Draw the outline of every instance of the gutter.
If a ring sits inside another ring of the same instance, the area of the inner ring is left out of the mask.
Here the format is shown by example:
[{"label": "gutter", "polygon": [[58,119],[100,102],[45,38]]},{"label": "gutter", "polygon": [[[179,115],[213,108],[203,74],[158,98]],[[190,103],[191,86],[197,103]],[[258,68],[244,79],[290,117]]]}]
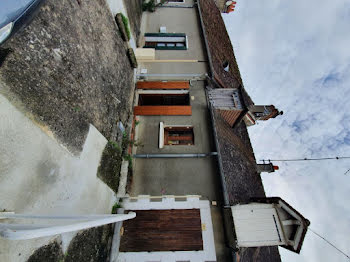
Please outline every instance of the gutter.
[{"label": "gutter", "polygon": [[[222,161],[219,144],[217,132],[215,126],[216,122],[215,121],[213,109],[211,105],[209,105],[209,108],[212,125],[213,132],[214,136],[215,146],[217,151],[217,155],[219,168],[220,180],[223,192],[224,204],[224,206],[229,206],[229,200],[227,188],[225,179],[224,175],[224,171]],[[207,90],[206,93],[207,95]]]},{"label": "gutter", "polygon": [[[214,70],[211,53],[210,52],[208,41],[205,30],[202,13],[200,4],[200,0],[197,0],[197,9],[199,14],[200,22],[201,27],[203,36],[204,38],[205,45],[207,52],[208,60],[209,62],[210,72],[213,79]],[[214,79],[213,80],[216,82]]]},{"label": "gutter", "polygon": [[[219,167],[219,171],[221,184],[223,193],[224,201],[224,206],[226,207],[230,206],[229,201],[229,200],[224,173],[221,155],[219,145],[217,132],[215,126],[216,122],[215,121],[213,109],[211,105],[210,103],[209,108],[212,123],[212,127],[213,131],[215,144],[217,151],[217,155]],[[234,262],[238,262],[237,258],[236,251],[235,251],[231,249],[231,254],[233,261]],[[227,226],[224,222],[224,228],[226,229]],[[208,99],[208,95],[206,90],[207,99]]]},{"label": "gutter", "polygon": [[[206,97],[208,102],[208,106],[210,113],[214,138],[218,161],[219,167],[220,179],[223,192],[224,202],[224,206],[229,206],[229,200],[223,168],[222,160],[219,145],[217,132],[215,128],[216,124],[213,113],[213,109],[209,101],[208,96],[207,89],[206,92]],[[208,77],[210,81],[211,81],[216,85],[220,87],[220,86],[217,82],[214,77],[214,70],[211,53],[210,52],[208,41],[205,30],[202,13],[200,4],[200,0],[197,0],[197,9],[199,13],[200,23],[207,53],[209,64],[211,77]]]},{"label": "gutter", "polygon": [[[206,89],[206,97],[210,114],[211,119],[215,145],[217,154],[219,169],[220,180],[222,188],[224,201],[224,206],[230,206],[228,194],[224,172],[221,154],[218,139],[218,135],[216,129],[216,121],[215,121],[213,109],[209,101],[208,93]],[[209,63],[210,73],[211,77],[206,77],[218,87],[222,86],[217,82],[215,78],[215,73],[211,53],[209,47],[208,41],[205,30],[202,13],[200,3],[201,0],[197,0],[196,5],[197,3],[197,9],[199,13],[200,21],[200,25],[201,27],[207,53]],[[231,255],[234,262],[238,261],[235,250],[231,250]],[[245,108],[239,118],[240,122],[244,116],[243,112],[247,110],[244,102]],[[242,96],[240,88],[239,90],[241,96]],[[235,122],[238,123],[238,121]]]},{"label": "gutter", "polygon": [[204,37],[205,46],[207,53],[209,64],[210,73],[211,77],[210,79],[219,89],[221,86],[217,81],[215,78],[215,72],[213,64],[212,57],[209,46],[208,41],[205,30],[204,22],[203,21],[202,10],[200,4],[200,0],[197,0],[196,4],[199,15],[200,20],[200,24],[202,31],[203,39]]}]

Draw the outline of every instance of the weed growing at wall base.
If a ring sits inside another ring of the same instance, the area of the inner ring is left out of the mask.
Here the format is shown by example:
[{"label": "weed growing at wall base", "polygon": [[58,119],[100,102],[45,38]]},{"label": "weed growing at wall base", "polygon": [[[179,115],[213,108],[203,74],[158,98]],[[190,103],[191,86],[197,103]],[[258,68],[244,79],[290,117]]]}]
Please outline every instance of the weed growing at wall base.
[{"label": "weed growing at wall base", "polygon": [[122,13],[121,14],[120,12],[122,19],[125,29],[128,39],[129,41],[131,38],[131,32],[130,30],[128,18]]}]

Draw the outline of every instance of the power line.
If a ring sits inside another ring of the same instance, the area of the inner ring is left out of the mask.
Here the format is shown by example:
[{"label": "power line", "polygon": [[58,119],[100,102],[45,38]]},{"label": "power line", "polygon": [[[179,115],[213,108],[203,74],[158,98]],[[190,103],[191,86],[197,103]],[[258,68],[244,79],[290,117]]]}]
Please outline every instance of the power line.
[{"label": "power line", "polygon": [[259,161],[266,162],[272,162],[270,161],[279,162],[284,162],[307,161],[314,161],[331,160],[335,160],[350,159],[350,156],[347,156],[343,157],[334,157],[316,158],[308,158],[290,159],[264,159]]},{"label": "power line", "polygon": [[[335,160],[350,159],[350,157],[349,156],[346,156],[342,157],[334,157],[316,158],[308,158],[290,159],[267,159],[259,160],[264,163],[266,162],[270,163],[271,161],[276,162],[290,162],[307,161],[316,161],[331,160]],[[345,175],[350,172],[350,168],[343,174]]]},{"label": "power line", "polygon": [[350,256],[348,255],[337,247],[322,236],[314,231],[310,228],[308,228],[309,230],[322,239],[327,243],[330,245],[339,252],[345,256],[350,260]]}]

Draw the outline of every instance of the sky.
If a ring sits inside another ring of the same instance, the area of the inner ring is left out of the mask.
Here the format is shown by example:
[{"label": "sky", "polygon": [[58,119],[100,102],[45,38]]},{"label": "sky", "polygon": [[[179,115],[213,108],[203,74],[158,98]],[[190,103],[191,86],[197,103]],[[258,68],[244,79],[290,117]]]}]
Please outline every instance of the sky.
[{"label": "sky", "polygon": [[[264,159],[282,159],[350,156],[350,0],[321,1],[317,0],[296,0],[292,1],[274,0],[267,1],[255,0],[238,1],[234,13],[223,15],[227,30],[230,36],[245,87],[255,103],[265,105],[273,104],[279,109],[284,111],[284,115],[248,128],[257,161]],[[346,253],[350,255],[350,173],[343,175],[350,167],[350,159],[315,162],[311,161],[299,162],[274,162],[281,168],[277,173],[261,174],[267,196],[280,196],[311,221],[311,229],[322,235]],[[279,247],[283,262],[321,262],[326,261],[343,262],[350,261],[309,231],[305,239],[301,254],[298,255]]]}]

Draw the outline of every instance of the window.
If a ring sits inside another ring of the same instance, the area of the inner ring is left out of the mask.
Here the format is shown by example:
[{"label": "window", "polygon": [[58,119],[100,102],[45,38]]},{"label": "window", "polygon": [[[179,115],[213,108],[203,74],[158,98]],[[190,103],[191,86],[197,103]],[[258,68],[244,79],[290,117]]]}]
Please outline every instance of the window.
[{"label": "window", "polygon": [[185,127],[175,127],[167,126],[169,127],[164,127],[164,145],[194,145],[194,138],[193,127],[189,126]]},{"label": "window", "polygon": [[186,34],[180,33],[146,33],[145,36],[145,44],[144,48],[154,48],[158,50],[187,50],[187,46],[188,47]]},{"label": "window", "polygon": [[194,137],[193,126],[172,126],[166,125],[165,126],[163,122],[160,122],[159,144],[159,148],[163,148],[164,145],[194,145]]},{"label": "window", "polygon": [[[190,97],[189,90],[172,90],[168,89],[162,90],[163,89],[157,90],[148,89],[144,90],[137,90],[137,95],[135,103],[134,112],[135,115],[192,115],[192,109],[190,103]],[[157,88],[165,87],[162,85],[157,85]],[[153,86],[152,82],[151,85],[144,85],[147,87]]]},{"label": "window", "polygon": [[164,130],[164,145],[194,145],[194,138],[193,127],[165,127]]},{"label": "window", "polygon": [[189,105],[190,103],[189,93],[185,93],[187,94],[139,94],[139,98],[138,103],[139,106],[167,106],[180,105],[178,106],[185,105]]}]

